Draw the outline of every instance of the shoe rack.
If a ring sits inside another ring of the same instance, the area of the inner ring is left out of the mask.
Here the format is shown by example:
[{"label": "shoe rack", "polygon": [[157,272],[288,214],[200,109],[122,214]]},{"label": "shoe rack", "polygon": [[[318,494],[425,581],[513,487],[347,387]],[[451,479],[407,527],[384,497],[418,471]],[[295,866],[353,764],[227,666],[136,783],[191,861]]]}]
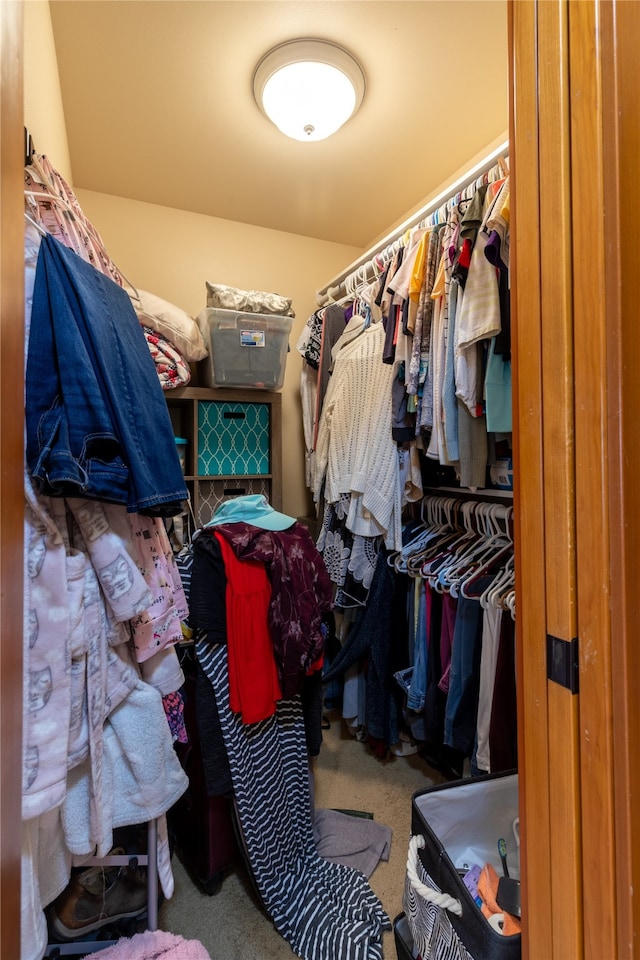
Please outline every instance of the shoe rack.
[{"label": "shoe rack", "polygon": [[[92,857],[82,863],[82,867],[99,866],[111,867],[116,866],[147,866],[147,930],[154,931],[158,929],[158,891],[157,848],[158,837],[157,820],[152,820],[147,823],[147,853],[133,855],[110,855],[102,858]],[[83,957],[117,943],[118,939],[84,940],[80,938],[64,942],[49,942],[43,957],[56,958],[74,956]],[[106,917],[104,927],[111,921]]]}]

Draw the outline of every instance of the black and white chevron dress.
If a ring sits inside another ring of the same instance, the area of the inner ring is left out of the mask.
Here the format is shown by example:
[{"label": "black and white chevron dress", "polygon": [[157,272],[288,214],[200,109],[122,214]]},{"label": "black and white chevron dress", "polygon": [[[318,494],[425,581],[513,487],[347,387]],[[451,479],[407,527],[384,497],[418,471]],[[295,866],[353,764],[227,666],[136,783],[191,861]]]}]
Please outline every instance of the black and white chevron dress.
[{"label": "black and white chevron dress", "polygon": [[224,741],[227,749],[240,826],[255,881],[264,905],[276,928],[289,943],[296,954],[306,960],[382,960],[382,931],[391,927],[389,919],[363,874],[349,867],[324,860],[316,852],[311,816],[308,767],[302,709],[299,697],[278,703],[275,715],[259,723],[246,725],[230,710],[226,647],[198,639],[196,646],[197,656],[214,689]]}]

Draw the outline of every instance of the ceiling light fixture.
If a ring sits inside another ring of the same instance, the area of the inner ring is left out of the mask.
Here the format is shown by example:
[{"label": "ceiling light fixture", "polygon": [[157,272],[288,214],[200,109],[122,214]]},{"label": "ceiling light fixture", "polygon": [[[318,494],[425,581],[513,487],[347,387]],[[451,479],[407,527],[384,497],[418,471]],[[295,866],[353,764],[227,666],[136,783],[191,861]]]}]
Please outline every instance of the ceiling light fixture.
[{"label": "ceiling light fixture", "polygon": [[352,116],[363,100],[365,89],[365,78],[361,67],[347,51],[332,42],[316,39],[296,39],[281,44],[269,51],[259,62],[253,75],[253,90],[257,104],[269,119],[287,136],[300,141],[317,141],[331,136]]}]

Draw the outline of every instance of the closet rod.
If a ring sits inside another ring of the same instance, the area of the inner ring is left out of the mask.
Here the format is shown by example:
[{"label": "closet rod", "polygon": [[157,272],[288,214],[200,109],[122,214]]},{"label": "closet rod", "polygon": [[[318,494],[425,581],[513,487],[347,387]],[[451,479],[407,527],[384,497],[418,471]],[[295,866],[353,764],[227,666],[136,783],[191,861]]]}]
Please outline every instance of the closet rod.
[{"label": "closet rod", "polygon": [[416,226],[429,215],[433,213],[446,201],[457,193],[462,191],[480,176],[487,172],[502,158],[506,158],[510,144],[506,141],[494,149],[481,160],[406,220],[338,274],[316,293],[316,303],[321,306],[330,300],[335,300],[345,294],[344,284],[346,279],[364,266],[370,266],[371,261],[391,244],[397,242],[407,230]]}]

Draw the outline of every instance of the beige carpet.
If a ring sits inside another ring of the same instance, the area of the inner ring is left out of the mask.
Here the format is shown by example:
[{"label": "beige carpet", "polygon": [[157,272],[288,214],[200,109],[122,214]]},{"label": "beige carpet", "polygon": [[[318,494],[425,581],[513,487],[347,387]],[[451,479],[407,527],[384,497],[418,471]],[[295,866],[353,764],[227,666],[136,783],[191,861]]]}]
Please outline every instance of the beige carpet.
[{"label": "beige carpet", "polygon": [[[316,807],[356,809],[373,813],[375,820],[392,827],[393,836],[389,861],[380,863],[370,878],[370,884],[392,921],[401,911],[413,792],[443,781],[440,774],[428,767],[419,756],[378,760],[366,745],[351,737],[337,711],[330,713],[331,729],[323,732],[324,740],[320,756],[314,763]],[[294,956],[290,946],[278,933],[255,899],[249,880],[240,864],[226,875],[219,893],[209,896],[201,891],[190,878],[178,858],[174,855],[175,894],[161,907],[159,921],[162,928],[203,943],[213,960],[288,960]],[[384,934],[384,960],[396,960],[393,933]]]}]

